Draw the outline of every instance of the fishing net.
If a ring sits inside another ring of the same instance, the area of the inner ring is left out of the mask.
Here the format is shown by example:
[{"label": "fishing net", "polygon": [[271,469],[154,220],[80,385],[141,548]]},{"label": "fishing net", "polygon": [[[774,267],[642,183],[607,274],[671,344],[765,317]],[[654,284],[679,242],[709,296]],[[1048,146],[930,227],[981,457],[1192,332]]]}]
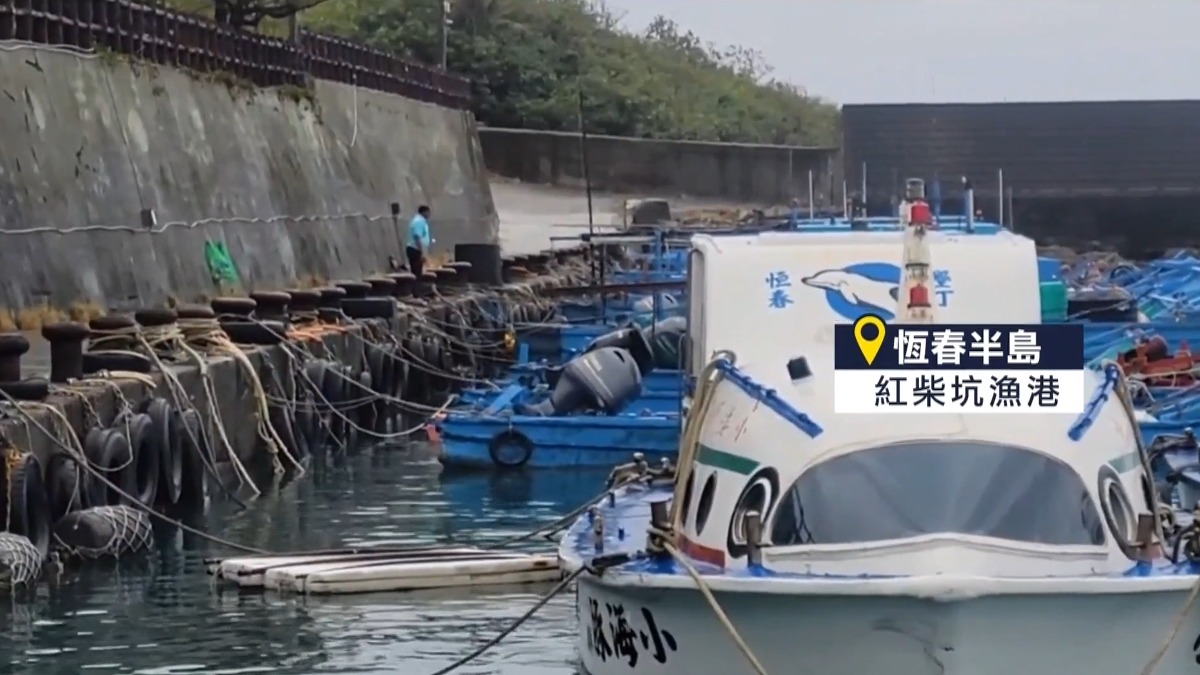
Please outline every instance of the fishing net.
[{"label": "fishing net", "polygon": [[0,589],[12,588],[31,584],[39,578],[41,573],[41,564],[43,556],[33,544],[24,536],[6,532],[0,532]]},{"label": "fishing net", "polygon": [[142,511],[128,506],[101,506],[74,512],[63,517],[54,527],[54,540],[56,548],[71,556],[92,560],[103,558],[117,558],[147,550],[152,545],[152,529],[149,516]]}]

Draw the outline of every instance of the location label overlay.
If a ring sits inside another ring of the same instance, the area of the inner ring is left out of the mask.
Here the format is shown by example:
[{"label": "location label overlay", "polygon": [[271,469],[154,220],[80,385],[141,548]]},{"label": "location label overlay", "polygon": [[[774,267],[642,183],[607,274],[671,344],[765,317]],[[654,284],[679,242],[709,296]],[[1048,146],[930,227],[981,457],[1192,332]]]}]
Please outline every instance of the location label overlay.
[{"label": "location label overlay", "polygon": [[1053,413],[1076,414],[1083,412],[1089,388],[1083,353],[1084,343],[1083,326],[1070,324],[991,325],[921,324],[886,324],[879,316],[865,315],[852,324],[835,325],[835,412],[840,414],[887,413],[965,413],[1010,414]]}]

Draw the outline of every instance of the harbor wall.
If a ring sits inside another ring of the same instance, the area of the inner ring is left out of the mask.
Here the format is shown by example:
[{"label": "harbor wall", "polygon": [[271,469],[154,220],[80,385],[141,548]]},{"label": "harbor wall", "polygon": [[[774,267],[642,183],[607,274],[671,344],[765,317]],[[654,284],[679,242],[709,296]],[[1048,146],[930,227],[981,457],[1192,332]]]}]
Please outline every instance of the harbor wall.
[{"label": "harbor wall", "polygon": [[1200,136],[1200,101],[1097,101],[1093,102],[1025,102],[974,104],[917,104],[849,105],[843,107],[843,130],[847,178],[855,187],[866,180],[871,200],[886,202],[908,176],[942,177],[946,191],[957,192],[960,175],[973,180],[977,195],[995,196],[1002,187],[1017,199],[1156,197],[1200,194],[1200,162],[1189,149]]},{"label": "harbor wall", "polygon": [[[402,256],[401,233],[419,203],[432,206],[436,250],[443,251],[460,242],[494,242],[498,225],[472,114],[335,82],[315,80],[310,87],[253,88],[226,74],[203,75],[131,61],[108,53],[97,56],[34,48],[0,53],[0,266],[0,318],[40,304],[63,309],[82,302],[116,308],[264,288],[278,288],[339,278],[356,278],[385,269]],[[390,216],[390,204],[399,203],[399,218]]]},{"label": "harbor wall", "polygon": [[759,204],[783,204],[794,198],[807,200],[809,172],[813,174],[816,203],[827,203],[837,168],[837,149],[773,145],[654,140],[589,134],[584,147],[578,133],[494,128],[479,129],[486,169],[496,174],[530,183],[577,187],[585,184],[583,155],[587,157],[588,178],[594,190],[667,196],[712,197]]}]

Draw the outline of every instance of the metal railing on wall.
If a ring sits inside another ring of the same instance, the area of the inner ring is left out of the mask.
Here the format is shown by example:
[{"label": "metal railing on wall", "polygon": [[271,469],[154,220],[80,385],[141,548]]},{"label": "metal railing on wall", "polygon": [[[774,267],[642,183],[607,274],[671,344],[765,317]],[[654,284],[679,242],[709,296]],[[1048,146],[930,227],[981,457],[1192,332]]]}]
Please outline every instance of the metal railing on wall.
[{"label": "metal railing on wall", "polygon": [[200,17],[128,0],[0,0],[0,40],[14,40],[126,54],[141,60],[203,72],[228,72],[258,86],[306,85],[309,77],[336,81],[450,107],[467,108],[470,98],[470,82],[465,78],[358,43],[304,30],[296,42],[239,30]]}]

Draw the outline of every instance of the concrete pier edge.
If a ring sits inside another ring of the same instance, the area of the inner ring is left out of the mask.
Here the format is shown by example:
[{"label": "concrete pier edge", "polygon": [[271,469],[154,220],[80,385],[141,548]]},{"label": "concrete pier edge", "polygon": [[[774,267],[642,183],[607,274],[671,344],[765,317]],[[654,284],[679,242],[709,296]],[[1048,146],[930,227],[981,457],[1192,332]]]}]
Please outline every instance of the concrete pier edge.
[{"label": "concrete pier edge", "polygon": [[[95,412],[101,425],[108,426],[119,412],[122,396],[135,408],[142,402],[159,395],[171,401],[162,372],[157,371],[149,374],[156,384],[155,390],[132,379],[113,379],[112,384],[98,383],[67,385],[72,391],[65,394],[60,386],[44,401],[20,406],[30,419],[37,421],[46,431],[29,422],[6,401],[0,403],[0,434],[19,455],[6,457],[10,467],[22,455],[30,453],[37,459],[45,479],[53,456],[64,451],[61,444],[69,438],[46,407],[53,406],[65,416],[74,434],[82,441],[91,423],[89,409]],[[256,405],[249,378],[233,357],[220,356],[205,360],[218,411],[229,439],[240,461],[247,466],[259,464],[268,457],[266,442],[259,435]],[[432,312],[432,308],[419,301],[409,303],[398,300],[403,306],[394,319],[367,319],[355,321],[320,335],[317,348],[325,357],[356,368],[361,365],[369,330],[383,330],[400,339],[409,333],[412,312]],[[216,421],[207,412],[200,368],[190,362],[169,366],[209,431],[215,431]],[[530,277],[520,282],[489,290],[508,300],[536,297],[541,289],[564,282],[564,270],[579,271],[569,265],[565,268],[551,269],[547,274]],[[282,345],[241,347],[261,379],[272,366],[277,372],[287,372],[295,356]],[[434,300],[463,307],[468,303],[477,301],[489,288],[438,297]],[[230,457],[218,457],[218,469],[223,476],[229,474]],[[210,484],[212,499],[220,499],[219,493]],[[212,451],[219,454],[223,449],[217,444]]]}]

